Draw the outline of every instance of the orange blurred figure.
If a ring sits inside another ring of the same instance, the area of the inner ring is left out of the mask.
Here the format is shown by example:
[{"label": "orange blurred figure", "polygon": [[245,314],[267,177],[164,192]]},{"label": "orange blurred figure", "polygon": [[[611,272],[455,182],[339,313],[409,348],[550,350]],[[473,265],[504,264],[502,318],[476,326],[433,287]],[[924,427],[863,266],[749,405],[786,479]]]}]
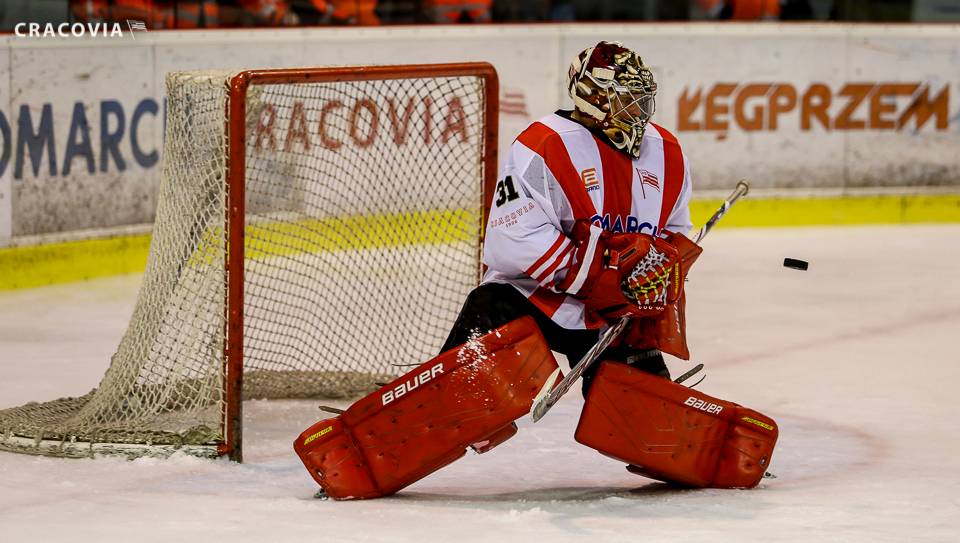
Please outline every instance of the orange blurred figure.
[{"label": "orange blurred figure", "polygon": [[490,22],[492,0],[425,0],[422,5],[424,13],[429,21],[436,23],[449,24],[464,22]]},{"label": "orange blurred figure", "polygon": [[727,0],[732,6],[731,20],[742,21],[769,20],[778,20],[780,13],[780,6],[778,0]]},{"label": "orange blurred figure", "polygon": [[74,19],[83,22],[123,22],[127,20],[143,21],[149,29],[180,28],[211,28],[219,26],[219,9],[216,0],[70,0],[70,11]]},{"label": "orange blurred figure", "polygon": [[741,21],[774,20],[780,19],[780,7],[779,0],[696,0],[695,6],[710,18],[715,19]]},{"label": "orange blurred figure", "polygon": [[285,0],[235,0],[243,10],[231,23],[232,25],[247,26],[296,26],[299,22],[298,16],[291,10],[289,3]]},{"label": "orange blurred figure", "polygon": [[336,25],[361,25],[366,26],[379,25],[380,21],[375,12],[378,0],[310,0],[311,5],[320,15],[320,22]]}]

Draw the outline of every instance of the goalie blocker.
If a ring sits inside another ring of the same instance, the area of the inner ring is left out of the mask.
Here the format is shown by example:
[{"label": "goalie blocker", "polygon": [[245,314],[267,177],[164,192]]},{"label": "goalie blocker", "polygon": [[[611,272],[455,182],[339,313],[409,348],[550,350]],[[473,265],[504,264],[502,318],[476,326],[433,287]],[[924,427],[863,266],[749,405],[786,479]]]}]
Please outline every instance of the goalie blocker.
[{"label": "goalie blocker", "polygon": [[294,448],[309,472],[327,495],[335,499],[373,498],[392,494],[463,456],[468,446],[482,454],[512,437],[517,429],[513,421],[529,412],[534,398],[544,386],[552,386],[559,372],[557,362],[532,317],[524,317],[508,323],[481,337],[449,350],[357,401],[337,417],[319,421],[301,434],[294,443]]},{"label": "goalie blocker", "polygon": [[766,473],[778,435],[777,425],[772,419],[753,410],[703,394],[668,380],[645,373],[624,364],[607,361],[599,368],[587,397],[575,435],[577,441],[606,455],[627,463],[629,471],[662,481],[690,487],[749,488],[756,486]]}]

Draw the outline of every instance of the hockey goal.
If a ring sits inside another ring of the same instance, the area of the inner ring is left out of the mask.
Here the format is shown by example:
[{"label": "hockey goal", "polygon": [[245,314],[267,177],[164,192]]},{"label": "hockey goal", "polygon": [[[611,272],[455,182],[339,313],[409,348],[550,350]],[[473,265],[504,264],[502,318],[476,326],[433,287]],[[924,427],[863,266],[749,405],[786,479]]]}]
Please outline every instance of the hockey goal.
[{"label": "hockey goal", "polygon": [[177,451],[242,460],[242,398],[353,397],[437,354],[466,294],[478,283],[483,227],[496,173],[498,86],[495,70],[487,63],[458,64],[171,73],[166,77],[167,117],[160,194],[147,268],[131,322],[99,386],[87,395],[0,410],[0,449],[58,456],[108,454],[164,456]]}]

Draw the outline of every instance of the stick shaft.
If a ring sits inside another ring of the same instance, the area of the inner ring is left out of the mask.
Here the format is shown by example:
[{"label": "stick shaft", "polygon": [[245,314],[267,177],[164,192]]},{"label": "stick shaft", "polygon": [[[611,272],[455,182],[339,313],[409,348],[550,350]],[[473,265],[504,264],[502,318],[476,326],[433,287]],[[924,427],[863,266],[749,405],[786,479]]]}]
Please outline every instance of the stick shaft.
[{"label": "stick shaft", "polygon": [[732,206],[742,197],[748,194],[749,190],[749,185],[746,181],[741,180],[730,195],[722,203],[719,209],[717,209],[711,217],[703,226],[693,240],[695,243],[699,243]]}]

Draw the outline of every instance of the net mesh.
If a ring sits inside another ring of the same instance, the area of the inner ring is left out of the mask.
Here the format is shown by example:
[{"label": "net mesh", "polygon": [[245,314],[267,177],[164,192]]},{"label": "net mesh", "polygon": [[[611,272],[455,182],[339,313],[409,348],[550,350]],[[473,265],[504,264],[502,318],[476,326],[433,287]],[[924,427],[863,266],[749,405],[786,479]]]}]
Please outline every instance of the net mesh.
[{"label": "net mesh", "polygon": [[[483,171],[484,81],[479,77],[421,77],[399,79],[251,85],[246,97],[246,187],[243,381],[245,398],[349,397],[374,389],[374,383],[402,374],[402,364],[418,364],[437,354],[466,294],[477,284]],[[160,194],[147,271],[130,324],[99,387],[85,396],[0,410],[0,449],[66,456],[88,455],[94,443],[106,445],[96,452],[110,452],[110,443],[127,456],[140,455],[121,444],[143,444],[162,450],[214,445],[224,439],[225,380],[224,373],[225,286],[226,118],[230,73],[184,72],[167,75],[167,120]]]}]

